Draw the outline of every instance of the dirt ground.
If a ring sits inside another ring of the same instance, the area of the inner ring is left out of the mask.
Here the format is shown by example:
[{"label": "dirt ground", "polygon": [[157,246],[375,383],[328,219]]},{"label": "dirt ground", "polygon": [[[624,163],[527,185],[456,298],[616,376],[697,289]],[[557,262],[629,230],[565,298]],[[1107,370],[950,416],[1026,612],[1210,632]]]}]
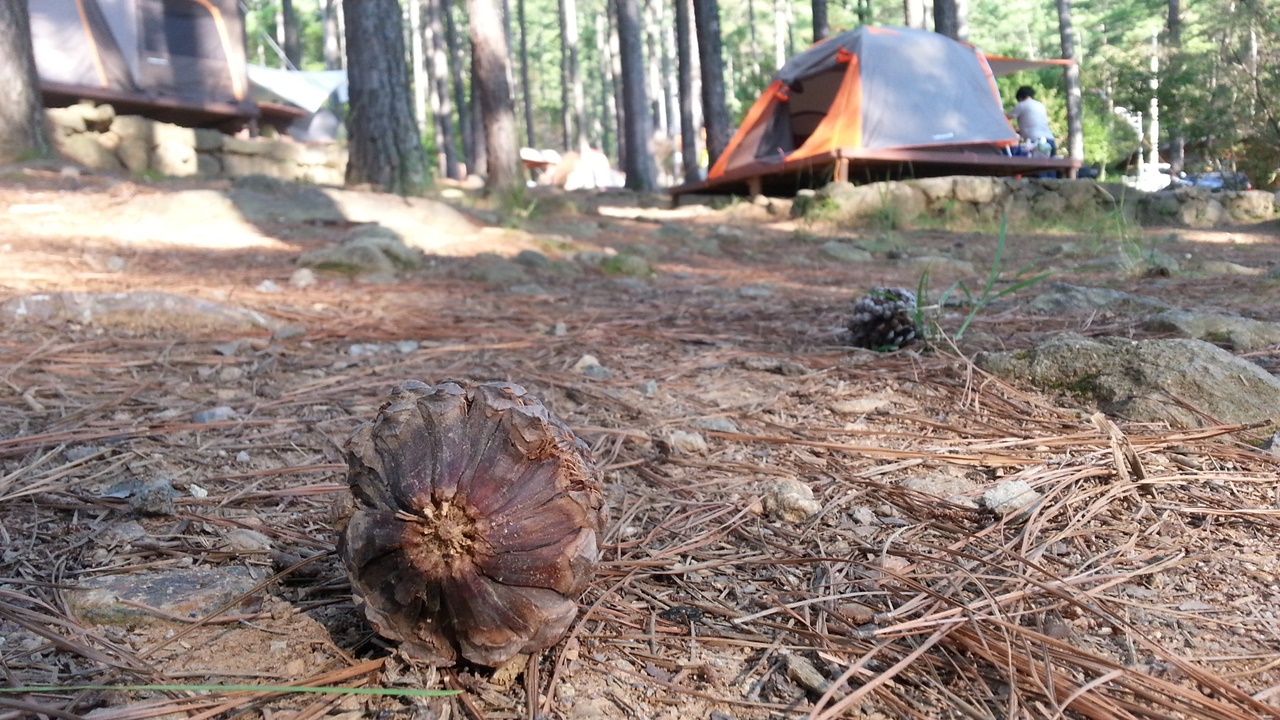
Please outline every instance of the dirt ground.
[{"label": "dirt ground", "polygon": [[[8,687],[179,683],[454,688],[453,698],[175,691],[50,691],[0,695],[0,717],[512,718],[821,718],[1280,717],[1280,457],[1255,447],[1273,428],[1183,430],[1116,420],[1146,473],[1133,478],[1078,399],[1013,387],[981,373],[965,359],[979,349],[1026,348],[1054,332],[1141,337],[1134,318],[1108,312],[1044,318],[1026,311],[1034,286],[979,310],[965,341],[877,354],[841,344],[852,301],[875,286],[919,287],[922,255],[969,261],[983,277],[997,252],[995,229],[846,229],[808,224],[746,202],[669,209],[661,197],[541,194],[531,206],[502,216],[460,190],[440,192],[461,216],[358,192],[345,198],[429,253],[425,269],[370,280],[322,271],[313,286],[291,284],[300,253],[338,241],[356,220],[297,219],[294,189],[267,185],[272,213],[245,214],[213,201],[228,184],[148,183],[29,167],[0,172],[0,302],[31,293],[164,291],[258,311],[276,328],[213,329],[156,322],[9,322],[0,332],[0,666]],[[603,564],[568,639],[536,659],[537,672],[416,666],[375,635],[355,606],[333,543],[350,508],[342,444],[399,380],[511,380],[527,387],[590,445],[605,479],[610,517]],[[1111,229],[1018,228],[1008,236],[1005,267],[1050,270],[1053,280],[1139,292],[1187,309],[1221,309],[1260,319],[1280,319],[1280,286],[1262,276],[1197,274],[1204,261],[1224,260],[1266,271],[1280,260],[1280,224],[1207,231],[1143,227],[1128,242],[1176,258],[1184,269],[1166,276],[1132,273],[1107,261],[1123,243]],[[101,578],[181,568],[245,569],[254,586],[226,605],[146,623],[87,622],[75,609],[76,587]],[[1044,496],[1032,513],[1001,520],[972,502],[997,482],[1023,479]],[[536,248],[555,261],[519,282],[481,279],[494,257]],[[781,480],[811,487],[820,509],[811,518],[780,518],[769,503]],[[117,488],[162,478],[178,491],[169,508],[141,505]],[[616,251],[647,259],[654,273],[624,276],[585,259]],[[868,262],[835,262],[820,247],[835,238],[872,251]],[[965,271],[935,263],[930,278],[933,297]],[[970,308],[945,307],[939,324],[953,334]],[[1280,372],[1280,349],[1250,358]],[[581,373],[582,356],[593,355],[607,372]],[[230,408],[207,423],[193,413]]]}]

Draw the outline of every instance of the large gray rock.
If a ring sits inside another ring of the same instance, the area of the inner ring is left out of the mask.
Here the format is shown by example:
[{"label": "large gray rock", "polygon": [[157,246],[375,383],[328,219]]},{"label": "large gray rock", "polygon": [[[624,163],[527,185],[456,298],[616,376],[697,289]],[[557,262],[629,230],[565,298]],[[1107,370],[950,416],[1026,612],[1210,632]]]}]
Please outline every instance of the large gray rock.
[{"label": "large gray rock", "polygon": [[1280,324],[1259,321],[1237,316],[1177,310],[1170,310],[1158,314],[1147,320],[1142,326],[1146,331],[1170,333],[1187,338],[1192,338],[1226,346],[1237,352],[1251,352],[1280,344]]},{"label": "large gray rock", "polygon": [[315,249],[303,254],[297,261],[299,266],[357,274],[393,274],[399,270],[409,270],[421,267],[425,259],[422,251],[405,245],[394,232],[373,226],[365,228],[357,228],[347,240],[338,245]]},{"label": "large gray rock", "polygon": [[188,330],[274,328],[278,322],[252,310],[221,304],[186,296],[150,291],[124,293],[45,293],[13,297],[0,304],[0,323],[25,322],[47,324],[75,323],[100,327],[116,327],[138,331],[158,329]]},{"label": "large gray rock", "polygon": [[969,176],[956,176],[954,180],[954,194],[957,201],[981,204],[992,202],[998,195],[997,185],[999,181],[992,177]]},{"label": "large gray rock", "polygon": [[65,157],[95,170],[116,171],[122,169],[122,165],[113,153],[99,142],[97,133],[87,132],[54,139],[58,150]]},{"label": "large gray rock", "polygon": [[1240,221],[1252,222],[1269,220],[1275,217],[1276,211],[1276,204],[1273,194],[1265,191],[1240,191],[1223,193],[1227,210],[1233,219]]},{"label": "large gray rock", "polygon": [[1052,315],[1099,310],[1107,310],[1113,312],[1142,313],[1156,312],[1172,309],[1170,305],[1158,299],[1108,289],[1077,286],[1066,283],[1057,282],[1049,285],[1046,291],[1032,300],[1029,305],[1030,309],[1037,314]]},{"label": "large gray rock", "polygon": [[1030,351],[979,353],[974,362],[982,369],[1014,381],[1028,383],[1048,390],[1064,390],[1094,402],[1105,412],[1137,421],[1163,421],[1180,428],[1200,427],[1218,423],[1280,422],[1280,379],[1212,344],[1190,339],[1135,341],[1120,338],[1088,339],[1071,333],[1048,340]]},{"label": "large gray rock", "polygon": [[820,252],[825,256],[831,259],[843,262],[870,262],[874,256],[869,252],[851,243],[832,240],[825,243],[820,247]]}]

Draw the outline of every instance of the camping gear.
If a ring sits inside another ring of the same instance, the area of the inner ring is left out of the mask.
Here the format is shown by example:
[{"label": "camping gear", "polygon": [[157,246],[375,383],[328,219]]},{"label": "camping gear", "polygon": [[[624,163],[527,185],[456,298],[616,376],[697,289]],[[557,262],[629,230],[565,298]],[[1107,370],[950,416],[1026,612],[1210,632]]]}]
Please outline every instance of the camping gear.
[{"label": "camping gear", "polygon": [[34,54],[46,107],[64,106],[83,100],[111,103],[119,114],[141,114],[158,120],[191,126],[235,126],[257,116],[257,108],[249,96],[245,54],[244,23],[236,0],[29,0]]},{"label": "camping gear", "polygon": [[[1006,149],[1017,144],[1018,137],[1006,119],[988,59],[975,48],[933,32],[902,27],[863,26],[817,43],[785,64],[746,115],[740,127],[703,182],[676,188],[671,192],[759,192],[767,185],[774,191],[794,191],[830,180],[882,180],[890,177],[962,174],[1007,175],[1050,169],[1071,170],[1072,162],[1066,159],[1011,157]],[[1006,58],[992,58],[1013,71],[1047,63]]]}]

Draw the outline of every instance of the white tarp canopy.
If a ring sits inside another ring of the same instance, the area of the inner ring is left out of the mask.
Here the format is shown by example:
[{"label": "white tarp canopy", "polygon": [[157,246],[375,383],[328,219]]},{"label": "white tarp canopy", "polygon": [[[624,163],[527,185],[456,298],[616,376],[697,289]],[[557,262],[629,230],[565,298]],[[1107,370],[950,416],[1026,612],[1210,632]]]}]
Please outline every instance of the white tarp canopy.
[{"label": "white tarp canopy", "polygon": [[249,81],[254,87],[271,94],[310,113],[315,113],[325,104],[333,93],[337,92],[339,101],[347,102],[347,76],[345,71],[293,71],[250,64],[248,68]]}]

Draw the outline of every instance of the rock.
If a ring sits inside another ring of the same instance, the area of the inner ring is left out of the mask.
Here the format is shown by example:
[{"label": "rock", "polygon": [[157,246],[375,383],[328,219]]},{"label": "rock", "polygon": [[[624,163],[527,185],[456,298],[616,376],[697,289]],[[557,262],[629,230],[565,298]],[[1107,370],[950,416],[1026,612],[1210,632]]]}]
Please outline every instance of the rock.
[{"label": "rock", "polygon": [[515,285],[526,284],[529,277],[524,267],[507,258],[491,253],[481,253],[474,258],[472,263],[461,273],[464,279],[482,282],[495,285]]},{"label": "rock", "polygon": [[1152,332],[1171,333],[1180,337],[1197,339],[1225,346],[1236,352],[1246,353],[1264,349],[1270,346],[1280,344],[1280,324],[1264,322],[1236,316],[1177,310],[1169,310],[1154,316],[1143,323],[1142,329]]},{"label": "rock", "polygon": [[243,464],[250,462],[251,458],[250,454],[245,450],[240,450],[235,457],[236,462]]},{"label": "rock", "polygon": [[843,262],[867,262],[872,260],[874,256],[869,252],[853,244],[834,240],[823,244],[819,249],[822,254],[829,258]]},{"label": "rock", "polygon": [[149,142],[135,137],[123,136],[115,151],[116,156],[125,168],[131,173],[135,174],[145,172],[151,165],[151,151]]},{"label": "rock", "polygon": [[600,267],[606,274],[640,278],[651,277],[654,273],[648,261],[641,257],[631,254],[618,254],[606,258],[600,263]]},{"label": "rock", "polygon": [[394,343],[394,348],[397,353],[404,354],[410,354],[416,352],[421,348],[421,344],[417,341],[413,340],[402,340]]},{"label": "rock", "polygon": [[[197,152],[191,145],[175,142],[160,142],[153,147],[150,168],[161,174],[174,177],[188,177],[195,176],[198,172]],[[156,128],[163,127],[159,123]]]},{"label": "rock", "polygon": [[1266,274],[1266,278],[1272,280],[1280,280],[1280,264],[1271,267]]},{"label": "rock", "polygon": [[955,177],[949,176],[945,177],[925,178],[907,182],[919,189],[924,195],[931,205],[942,204],[954,197]]},{"label": "rock", "polygon": [[297,324],[286,324],[278,327],[273,331],[271,336],[273,340],[280,341],[288,340],[300,337],[306,334],[307,330],[305,326]]},{"label": "rock", "polygon": [[50,134],[55,137],[61,136],[65,137],[73,134],[84,133],[87,129],[85,119],[76,106],[56,108],[46,108],[44,112],[46,120],[53,130]]},{"label": "rock", "polygon": [[679,430],[673,430],[668,434],[666,439],[671,448],[677,452],[683,454],[705,453],[709,447],[704,437],[700,434]]},{"label": "rock", "polygon": [[174,506],[173,502],[178,492],[172,487],[170,478],[162,476],[155,479],[141,483],[134,487],[129,498],[129,507],[132,512],[145,515],[170,516],[174,514]]},{"label": "rock", "polygon": [[1070,333],[1049,339],[1031,351],[980,353],[974,359],[979,368],[1003,377],[1048,389],[1064,390],[1096,402],[1101,411],[1140,422],[1163,421],[1180,428],[1204,427],[1208,425],[1280,421],[1280,380],[1258,366],[1204,341],[1188,339],[1135,341],[1120,338],[1088,339]]},{"label": "rock", "polygon": [[54,140],[58,150],[64,157],[96,170],[107,171],[119,171],[124,167],[113,153],[99,143],[95,133],[81,133]]},{"label": "rock", "polygon": [[1245,222],[1253,222],[1269,220],[1275,217],[1276,211],[1276,204],[1273,194],[1265,191],[1239,191],[1223,193],[1227,211],[1233,220]]},{"label": "rock", "polygon": [[774,296],[774,290],[767,284],[758,284],[741,287],[737,289],[736,294],[741,297],[746,298],[766,298]]},{"label": "rock", "polygon": [[1033,489],[1026,481],[1018,480],[1011,480],[1000,483],[981,495],[981,504],[999,516],[1005,517],[1023,512],[1042,499],[1042,495]]},{"label": "rock", "polygon": [[248,528],[235,528],[228,532],[223,539],[224,544],[229,551],[240,553],[263,553],[268,552],[274,547],[271,538],[264,534]]},{"label": "rock", "polygon": [[909,477],[902,482],[902,486],[915,491],[942,498],[966,498],[976,490],[976,484],[966,478],[938,473],[933,473],[926,475]]},{"label": "rock", "polygon": [[527,249],[519,252],[514,258],[514,262],[531,269],[547,269],[554,265],[554,261],[542,253],[534,250]]},{"label": "rock", "polygon": [[780,479],[769,483],[766,488],[763,503],[766,512],[773,520],[794,524],[804,522],[812,518],[822,510],[822,504],[815,499],[812,489],[805,483],[796,479]]},{"label": "rock", "polygon": [[588,368],[601,366],[600,361],[594,355],[588,354],[584,354],[570,369],[573,373],[584,374]]},{"label": "rock", "polygon": [[943,272],[965,275],[976,275],[976,269],[971,262],[938,255],[926,255],[907,259],[907,263],[922,271],[927,270],[932,274]]},{"label": "rock", "polygon": [[281,288],[277,283],[269,279],[265,279],[258,284],[255,288],[256,291],[260,293],[271,294],[280,292]]},{"label": "rock", "polygon": [[1205,261],[1200,265],[1199,271],[1207,275],[1261,276],[1266,272],[1263,269],[1250,267],[1226,261]]},{"label": "rock", "polygon": [[299,288],[305,288],[314,286],[317,281],[316,275],[312,269],[305,267],[294,270],[290,277],[289,281],[291,286]]},{"label": "rock", "polygon": [[699,419],[692,422],[694,426],[702,429],[717,432],[735,433],[739,432],[739,428],[731,419],[721,417]]},{"label": "rock", "polygon": [[973,176],[955,176],[954,181],[954,196],[957,201],[983,204],[992,202],[997,197],[997,180],[991,177]]},{"label": "rock", "polygon": [[212,408],[198,411],[192,414],[192,421],[196,423],[209,423],[225,421],[238,415],[235,410],[228,406],[219,406]]},{"label": "rock", "polygon": [[656,396],[658,391],[658,383],[653,380],[646,380],[637,388],[641,395],[647,398],[651,398]]},{"label": "rock", "polygon": [[273,329],[278,323],[252,310],[163,292],[140,291],[125,293],[52,293],[17,296],[0,303],[0,320],[11,322],[30,322],[53,324],[70,322],[101,327],[118,327],[133,331],[164,330],[199,331],[216,330]]},{"label": "rock", "polygon": [[1029,304],[1029,308],[1035,313],[1045,315],[1058,315],[1076,312],[1089,312],[1094,310],[1103,309],[1115,312],[1154,312],[1171,309],[1170,305],[1159,299],[1136,295],[1114,290],[1076,286],[1065,283],[1058,282],[1049,285],[1047,291],[1033,299]]},{"label": "rock", "polygon": [[141,571],[96,577],[65,593],[69,610],[78,621],[88,626],[103,625],[132,628],[171,623],[201,618],[252,589],[256,582],[246,567],[227,566],[218,568],[189,568],[154,571]]},{"label": "rock", "polygon": [[1180,223],[1188,227],[1203,228],[1210,228],[1223,223],[1228,219],[1227,211],[1216,198],[1183,200],[1176,217]]},{"label": "rock", "polygon": [[397,270],[418,268],[424,263],[422,251],[407,246],[397,238],[371,234],[355,237],[335,246],[314,249],[303,254],[296,262],[304,267],[360,274],[373,274],[377,273],[394,274]]}]

